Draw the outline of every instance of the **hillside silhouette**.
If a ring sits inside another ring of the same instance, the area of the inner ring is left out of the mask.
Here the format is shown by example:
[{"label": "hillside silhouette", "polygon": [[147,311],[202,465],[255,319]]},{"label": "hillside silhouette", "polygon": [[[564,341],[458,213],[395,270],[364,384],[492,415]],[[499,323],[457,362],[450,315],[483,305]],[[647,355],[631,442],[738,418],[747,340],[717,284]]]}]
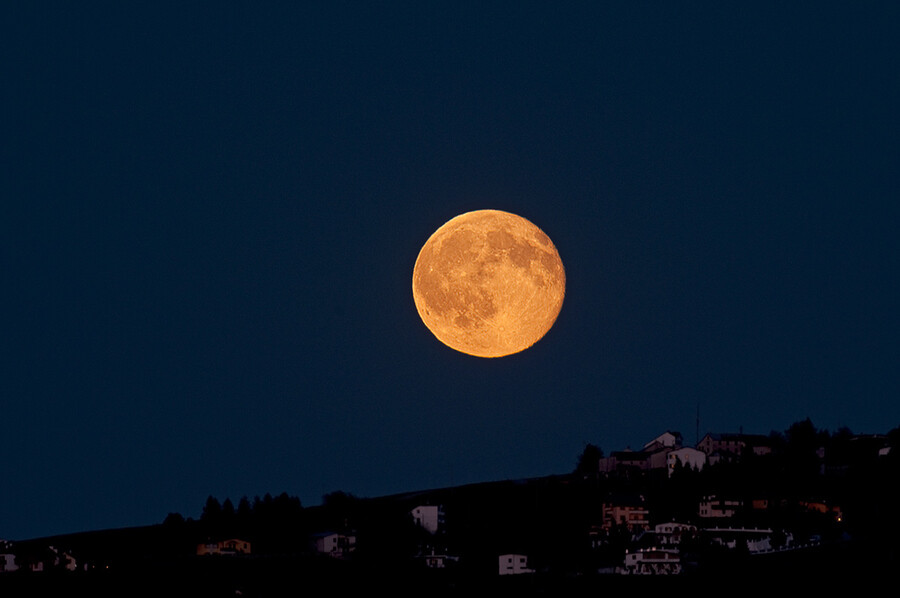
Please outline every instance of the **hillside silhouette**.
[{"label": "hillside silhouette", "polygon": [[[406,587],[448,592],[491,587],[541,591],[562,586],[577,589],[633,587],[626,584],[661,584],[672,589],[688,582],[761,583],[788,572],[820,584],[892,570],[900,561],[894,538],[900,527],[900,514],[893,489],[900,476],[900,427],[880,435],[855,435],[846,428],[831,432],[816,429],[808,418],[764,439],[771,452],[761,455],[749,449],[700,468],[682,465],[654,470],[627,469],[603,472],[600,463],[609,460],[600,447],[589,443],[574,460],[571,472],[531,479],[496,481],[364,499],[338,490],[324,496],[320,505],[307,506],[286,493],[251,498],[209,497],[197,518],[171,513],[158,525],[97,531],[14,542],[8,547],[20,569],[0,574],[0,588],[79,585],[113,593],[140,579],[142,590],[165,591],[177,578],[180,588],[207,595],[265,595],[285,587],[299,590],[312,584],[336,588]],[[660,546],[653,526],[674,521],[692,530],[679,545],[680,575],[643,582],[611,574],[621,567],[626,553]],[[732,546],[711,530],[772,530],[766,537],[768,551],[753,553],[741,539]],[[527,555],[530,575],[498,576],[498,555]],[[642,526],[609,520],[610,504],[641,503]],[[29,567],[46,557],[47,546],[71,556],[79,565],[70,571],[60,564],[35,573]],[[697,506],[710,496],[725,497],[734,508],[719,518],[703,518]],[[424,505],[438,507],[441,518],[436,532],[424,528],[412,515],[413,510]],[[315,542],[326,535],[336,540],[336,548],[326,555]],[[247,544],[245,553],[226,542],[235,538]],[[440,556],[440,568],[428,567]]]}]

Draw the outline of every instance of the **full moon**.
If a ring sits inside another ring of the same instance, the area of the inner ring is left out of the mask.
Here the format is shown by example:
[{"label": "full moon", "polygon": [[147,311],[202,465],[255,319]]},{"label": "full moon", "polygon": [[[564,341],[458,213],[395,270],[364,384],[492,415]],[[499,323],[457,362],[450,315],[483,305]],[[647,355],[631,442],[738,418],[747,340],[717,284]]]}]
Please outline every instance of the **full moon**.
[{"label": "full moon", "polygon": [[502,357],[523,351],[541,339],[552,327],[561,309],[565,293],[565,271],[556,247],[542,230],[523,217],[499,210],[481,210],[462,214],[450,220],[432,234],[420,251],[414,267],[412,288],[416,308],[426,327],[444,344],[460,352],[480,357]]}]

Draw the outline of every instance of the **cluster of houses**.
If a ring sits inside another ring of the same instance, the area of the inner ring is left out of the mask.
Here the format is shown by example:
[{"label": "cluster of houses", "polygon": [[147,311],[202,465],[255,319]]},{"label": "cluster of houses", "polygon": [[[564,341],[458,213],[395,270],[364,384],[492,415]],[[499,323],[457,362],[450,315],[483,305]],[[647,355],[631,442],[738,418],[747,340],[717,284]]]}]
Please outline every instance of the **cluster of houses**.
[{"label": "cluster of houses", "polygon": [[[707,495],[698,500],[692,523],[666,522],[651,526],[651,515],[642,496],[612,497],[602,505],[602,524],[591,530],[592,546],[598,547],[607,541],[612,526],[619,526],[630,532],[633,546],[649,546],[625,552],[624,562],[613,571],[622,574],[678,574],[682,569],[680,546],[685,539],[695,539],[701,534],[709,543],[731,549],[741,547],[754,554],[803,548],[817,542],[815,538],[796,541],[791,533],[765,528],[749,528],[729,523],[742,514],[767,511],[770,507],[769,498],[761,497],[747,501],[729,496]],[[693,447],[684,447],[679,433],[666,432],[647,443],[639,450],[616,451],[598,461],[600,475],[623,477],[654,475],[672,476],[679,466],[699,471],[707,466],[722,462],[735,462],[747,455],[763,456],[772,454],[774,449],[768,436],[747,434],[707,434]],[[840,506],[818,501],[809,500],[796,503],[799,508],[832,516],[835,521],[841,521]]]},{"label": "cluster of houses", "polygon": [[[730,549],[741,548],[752,554],[804,549],[818,544],[822,538],[816,534],[797,539],[791,531],[741,526],[742,521],[766,521],[768,517],[753,517],[767,513],[774,507],[787,507],[794,512],[814,513],[839,524],[843,517],[840,505],[819,499],[774,499],[768,496],[746,497],[707,495],[698,501],[690,523],[662,523],[651,528],[651,516],[641,496],[611,500],[603,505],[603,522],[600,530],[592,532],[601,544],[604,532],[614,525],[623,526],[631,531],[634,544],[651,547],[628,552],[617,572],[625,574],[678,573],[681,569],[678,547],[685,538],[703,537],[708,543]],[[647,443],[639,450],[616,451],[599,460],[598,468],[601,475],[623,478],[650,476],[673,476],[680,466],[698,471],[715,464],[737,462],[746,457],[773,455],[776,450],[771,437],[751,434],[707,434],[693,447],[683,447],[679,433],[666,432]],[[884,435],[873,434],[848,436],[851,454],[865,459],[886,457],[892,448]],[[843,475],[852,460],[847,457],[829,458],[822,446],[815,451],[819,474]]]},{"label": "cluster of houses", "polygon": [[40,572],[54,570],[74,571],[80,568],[84,569],[87,565],[77,563],[75,558],[70,554],[51,545],[47,546],[42,550],[23,559],[14,553],[12,543],[5,540],[0,540],[0,573],[5,573],[17,571],[23,569],[34,572]]},{"label": "cluster of houses", "polygon": [[644,445],[640,450],[625,450],[612,452],[609,456],[600,459],[599,470],[601,474],[627,475],[638,472],[666,471],[670,477],[679,465],[692,469],[701,470],[707,465],[737,460],[748,451],[756,455],[772,454],[773,448],[768,437],[760,435],[736,434],[706,434],[695,447],[682,446],[682,436],[676,432],[665,432]]},{"label": "cluster of houses", "polygon": [[[640,450],[627,449],[613,452],[607,457],[600,459],[599,470],[601,474],[625,476],[636,473],[655,473],[666,471],[670,477],[679,465],[701,471],[706,465],[735,462],[747,455],[762,456],[771,455],[775,450],[771,436],[737,433],[708,433],[693,447],[683,446],[680,432],[665,432],[644,445]],[[879,456],[886,456],[892,450],[885,436],[877,434],[853,436],[851,440],[866,451]],[[847,464],[827,463],[822,448],[817,453],[820,463],[820,473],[839,473]]]},{"label": "cluster of houses", "polygon": [[[606,572],[626,575],[677,574],[682,571],[682,543],[702,537],[705,542],[728,549],[742,548],[753,554],[802,549],[817,544],[817,537],[795,538],[790,531],[744,526],[740,516],[750,513],[766,513],[772,505],[766,497],[746,500],[728,496],[708,495],[700,499],[689,522],[669,521],[652,525],[654,520],[643,496],[639,495],[608,496],[601,505],[601,523],[588,531],[593,549],[609,543],[612,529],[625,530],[630,537],[629,545],[637,548],[627,551],[622,562]],[[698,471],[716,463],[737,461],[747,455],[763,456],[772,454],[775,449],[767,436],[743,434],[707,434],[693,447],[684,447],[679,433],[665,432],[644,445],[640,450],[616,451],[598,461],[600,475],[623,477],[654,475],[671,477],[681,466]],[[498,575],[532,574],[535,570],[529,566],[529,556],[524,554],[502,554],[498,557]],[[436,532],[443,523],[443,512],[439,506],[417,506],[412,512],[414,521],[432,533]],[[802,510],[826,515],[839,522],[842,516],[840,506],[817,500],[805,500],[792,505]],[[436,553],[426,548],[421,555],[428,567],[442,568],[457,558]],[[889,449],[884,447],[877,449],[880,455]]]},{"label": "cluster of houses", "polygon": [[251,548],[250,542],[244,540],[231,538],[214,542],[209,542],[198,544],[196,550],[197,556],[210,555],[234,555],[251,554]]},{"label": "cluster of houses", "polygon": [[[592,547],[597,549],[610,545],[613,535],[627,534],[629,548],[621,562],[606,572],[626,575],[677,574],[682,571],[682,543],[702,537],[705,541],[728,549],[743,548],[752,554],[803,548],[816,538],[794,539],[792,534],[783,530],[744,527],[741,515],[764,512],[770,508],[767,498],[750,499],[711,495],[701,497],[688,521],[655,523],[643,495],[607,496],[601,506],[601,517],[595,526],[586,531]],[[693,447],[684,447],[679,433],[665,432],[644,445],[640,450],[621,450],[599,459],[598,474],[611,477],[672,476],[680,468],[699,470],[716,463],[736,461],[746,455],[769,455],[774,449],[767,436],[740,434],[707,434]],[[420,504],[409,512],[412,522],[436,538],[420,543],[418,557],[426,568],[443,569],[460,560],[459,556],[446,554],[438,537],[445,527],[445,514],[442,505]],[[57,570],[76,570],[79,566],[71,555],[50,546],[39,554],[17,559],[8,542],[0,541],[0,573],[26,568],[32,571]],[[349,559],[356,549],[357,539],[354,531],[326,531],[309,537],[309,547],[313,552],[337,559]],[[251,555],[251,543],[239,538],[225,539],[196,545],[196,555]],[[529,554],[497,554],[497,575],[514,575],[534,573],[535,569],[529,565]],[[827,515],[839,522],[842,516],[840,506],[812,500],[793,505],[808,511]]]},{"label": "cluster of houses", "polygon": [[[312,535],[310,545],[317,553],[340,559],[349,558],[355,550],[357,538],[355,532],[344,532],[326,531]],[[444,507],[437,505],[419,505],[412,509],[409,514],[415,524],[433,536],[437,535],[442,530],[445,520]],[[457,561],[458,557],[451,556],[438,552],[432,544],[421,546],[419,556],[428,568],[445,568],[448,563]]]},{"label": "cluster of houses", "polygon": [[[326,531],[312,535],[310,544],[316,553],[337,559],[348,559],[355,552],[357,538],[354,532],[342,532]],[[432,535],[438,535],[444,524],[444,509],[438,505],[420,505],[411,510],[410,514],[414,523]],[[249,542],[237,539],[231,539],[215,542],[197,545],[197,555],[231,555],[250,554],[251,550]],[[522,574],[535,572],[528,565],[528,556],[521,554],[500,554],[498,558],[498,575]],[[459,557],[440,552],[431,544],[421,545],[418,557],[426,567],[433,569],[443,569],[452,563],[459,561]]]},{"label": "cluster of houses", "polygon": [[[721,521],[734,515],[737,505],[713,498],[701,503],[698,514],[716,521],[715,525],[702,528],[689,523],[667,522],[651,526],[650,513],[641,496],[612,498],[602,504],[602,523],[588,531],[592,548],[599,548],[608,542],[610,530],[614,527],[621,526],[628,530],[635,544],[647,544],[650,537],[652,547],[626,552],[623,563],[604,572],[624,575],[677,574],[682,571],[680,545],[688,539],[695,539],[701,531],[714,542],[724,547],[732,549],[745,544],[751,552],[766,552],[775,550],[772,543],[773,529],[764,529],[721,526]],[[324,532],[313,536],[313,544],[317,552],[338,559],[345,559],[351,557],[356,545],[356,535],[351,533]],[[438,535],[444,526],[445,511],[441,505],[418,505],[410,511],[413,522],[432,535]],[[529,565],[529,555],[517,553],[497,554],[497,575],[533,574],[536,570]],[[435,543],[425,543],[420,546],[418,557],[426,568],[443,569],[459,561],[460,557],[438,550]],[[793,538],[787,534],[780,549],[796,548]]]}]

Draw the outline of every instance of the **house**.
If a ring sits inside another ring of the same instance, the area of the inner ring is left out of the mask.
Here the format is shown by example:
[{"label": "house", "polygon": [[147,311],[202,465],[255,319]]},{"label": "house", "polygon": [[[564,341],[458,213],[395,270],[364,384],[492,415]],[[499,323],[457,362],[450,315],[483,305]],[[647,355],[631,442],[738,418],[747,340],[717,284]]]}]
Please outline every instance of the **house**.
[{"label": "house", "polygon": [[741,501],[730,499],[725,499],[714,496],[706,496],[700,502],[698,508],[698,515],[702,518],[728,518],[733,517],[742,505]]},{"label": "house", "polygon": [[621,475],[626,477],[640,475],[644,475],[648,472],[665,470],[667,466],[667,457],[670,452],[681,448],[682,438],[680,433],[668,431],[646,443],[639,451],[628,450],[612,452],[609,457],[601,458],[599,464],[600,473]]},{"label": "house", "polygon": [[225,555],[250,554],[251,550],[250,543],[246,541],[238,539],[229,539],[216,542],[212,542],[198,545],[196,555]]},{"label": "house", "polygon": [[54,567],[60,567],[71,572],[77,569],[77,565],[75,558],[67,552],[59,550],[53,546],[49,546],[50,551],[53,553],[53,563]]},{"label": "house", "polygon": [[751,553],[772,551],[772,540],[773,530],[765,528],[723,527],[709,527],[703,529],[703,534],[711,544],[720,546],[730,549],[735,549],[741,546],[746,546]]},{"label": "house", "polygon": [[660,450],[681,448],[682,444],[682,438],[680,433],[667,431],[644,445],[643,450],[647,452],[655,452]]},{"label": "house", "polygon": [[889,442],[887,436],[880,434],[857,434],[850,438],[850,451],[856,460],[867,460],[889,452],[884,449],[890,449]]},{"label": "house", "polygon": [[653,530],[661,545],[678,545],[685,539],[696,535],[698,529],[694,525],[675,522],[657,524]]},{"label": "house", "polygon": [[339,559],[348,557],[355,550],[356,542],[356,536],[353,534],[347,534],[328,531],[313,535],[312,539],[317,552]]},{"label": "house", "polygon": [[8,541],[0,539],[0,573],[7,572],[11,572],[16,570],[19,568],[16,562],[15,554],[12,553],[12,543]]},{"label": "house", "polygon": [[713,466],[722,463],[734,463],[739,458],[734,453],[717,450],[707,454],[707,465]]},{"label": "house", "polygon": [[678,463],[691,469],[702,470],[707,460],[707,454],[700,450],[688,447],[673,450],[667,453],[667,466],[669,478],[671,477]]},{"label": "house", "polygon": [[523,574],[528,573],[533,573],[535,570],[528,568],[528,556],[520,554],[504,554],[499,556],[498,560],[499,570],[499,575]]},{"label": "house", "polygon": [[652,471],[656,470],[663,471],[666,466],[666,456],[669,450],[664,448],[653,451],[640,450],[640,451],[627,450],[611,452],[609,457],[599,459],[599,473],[627,478],[635,478],[647,476]]},{"label": "house", "polygon": [[668,456],[673,449],[664,447],[648,453],[647,462],[647,469],[652,472],[661,472],[667,470]]},{"label": "house", "polygon": [[434,569],[443,569],[447,567],[449,563],[457,562],[460,558],[456,556],[451,556],[444,554],[436,554],[436,551],[432,548],[429,554],[419,555],[423,560],[426,567]]},{"label": "house", "polygon": [[34,572],[39,572],[59,570],[75,571],[77,567],[76,559],[68,552],[58,549],[52,545],[38,546],[37,545],[22,549],[18,554],[12,553],[12,544],[0,540],[0,572],[10,572],[22,569]]},{"label": "house", "polygon": [[767,552],[773,551],[773,549],[770,536],[765,536],[758,538],[751,538],[746,540],[746,544],[749,552],[752,554]]},{"label": "house", "polygon": [[821,501],[807,500],[798,500],[798,505],[808,511],[831,515],[837,522],[842,521],[842,512],[840,507],[836,505],[829,505],[826,503]]},{"label": "house", "polygon": [[623,476],[641,475],[646,471],[650,469],[650,453],[642,451],[623,450],[610,453],[609,457],[599,459],[599,472],[607,475],[612,474]]},{"label": "house", "polygon": [[10,572],[18,570],[18,565],[16,564],[15,555],[10,553],[0,553],[0,573],[5,572]]},{"label": "house", "polygon": [[614,496],[602,504],[602,527],[607,530],[616,525],[623,525],[633,532],[649,529],[649,512],[645,505],[643,496]]},{"label": "house", "polygon": [[411,512],[412,517],[415,524],[423,528],[432,534],[436,534],[443,525],[444,521],[444,513],[441,506],[433,505],[422,505],[414,508]]},{"label": "house", "polygon": [[608,530],[606,530],[600,526],[592,525],[588,530],[588,538],[591,548],[597,548],[606,544],[606,539],[608,536]]},{"label": "house", "polygon": [[667,431],[644,445],[643,452],[648,453],[648,469],[653,470],[663,470],[667,468],[668,464],[668,456],[671,452],[682,448],[682,437],[680,433]]},{"label": "house", "polygon": [[640,550],[633,552],[626,552],[623,566],[618,570],[621,575],[673,575],[681,573],[681,563],[679,551],[674,549],[665,549],[653,548]]},{"label": "house", "polygon": [[[769,438],[763,435],[757,435],[738,433],[707,433],[695,447],[710,456],[717,456],[717,460],[731,460],[740,458],[748,451],[757,456],[772,454],[772,446]],[[708,460],[712,464],[714,459]]]}]

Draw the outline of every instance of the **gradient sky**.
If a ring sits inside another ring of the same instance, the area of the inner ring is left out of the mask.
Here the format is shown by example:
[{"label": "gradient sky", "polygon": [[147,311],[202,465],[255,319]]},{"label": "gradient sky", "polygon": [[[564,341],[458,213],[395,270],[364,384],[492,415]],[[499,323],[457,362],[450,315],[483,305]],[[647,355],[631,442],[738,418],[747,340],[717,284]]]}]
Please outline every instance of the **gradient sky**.
[{"label": "gradient sky", "polygon": [[[680,431],[690,444],[707,431],[768,433],[809,417],[818,428],[883,433],[900,424],[900,286],[900,116],[900,11],[896,3],[661,3],[416,2],[218,3],[23,2],[0,9],[0,197],[0,326],[0,538],[12,539],[161,522],[170,511],[197,518],[206,499],[290,493],[310,507],[336,489],[364,496],[571,471],[586,442],[608,451],[639,446],[666,430]],[[558,247],[567,272],[567,296],[555,328],[533,348],[511,357],[485,361],[441,346],[418,319],[411,293],[411,273],[419,248],[436,228],[457,214],[486,207],[514,212],[539,225]]]}]

